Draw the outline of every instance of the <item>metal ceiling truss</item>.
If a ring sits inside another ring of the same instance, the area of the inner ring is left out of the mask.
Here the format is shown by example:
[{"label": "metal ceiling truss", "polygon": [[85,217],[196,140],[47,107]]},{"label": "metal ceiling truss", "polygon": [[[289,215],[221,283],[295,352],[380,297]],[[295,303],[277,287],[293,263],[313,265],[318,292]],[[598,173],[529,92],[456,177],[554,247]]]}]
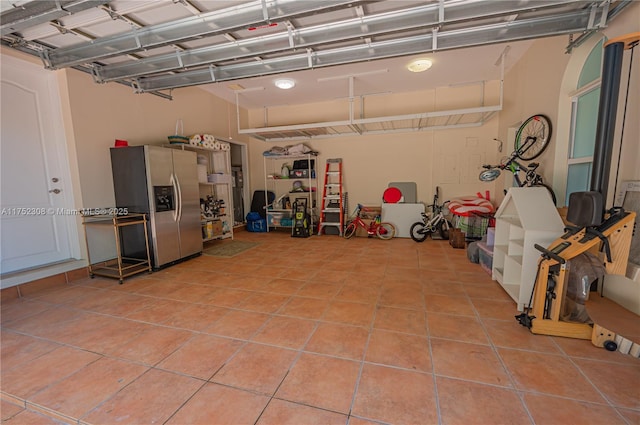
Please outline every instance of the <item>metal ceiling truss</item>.
[{"label": "metal ceiling truss", "polygon": [[502,109],[502,105],[404,115],[362,119],[351,119],[347,120],[306,124],[239,129],[239,134],[246,134],[263,141],[273,142],[292,141],[327,138],[342,136],[350,136],[430,130],[472,127],[479,127],[492,118]]},{"label": "metal ceiling truss", "polygon": [[56,20],[63,17],[108,3],[108,0],[57,0],[53,1],[33,1],[6,11],[2,13],[2,22],[0,28],[0,35],[3,36],[15,32],[40,24]]},{"label": "metal ceiling truss", "polygon": [[259,0],[237,6],[201,14],[161,24],[140,28],[121,34],[97,39],[92,42],[56,49],[45,53],[43,60],[48,68],[56,69],[149,49],[212,35],[221,34],[269,22],[274,18],[283,19],[311,14],[353,4],[360,1],[344,1],[326,0],[318,1],[280,0],[276,1]]},{"label": "metal ceiling truss", "polygon": [[[195,15],[160,24],[144,26],[126,14],[152,9],[162,2],[123,3],[118,11],[102,0],[54,0],[29,2],[1,13],[2,44],[40,57],[47,68],[54,69],[69,67],[91,73],[97,82],[116,82],[130,86],[138,93],[150,93],[171,99],[171,95],[160,91],[190,86],[408,55],[567,34],[571,37],[568,51],[580,44],[592,33],[603,27],[629,4],[632,0],[502,0],[498,1],[442,0],[420,3],[349,0],[255,0],[203,13],[188,0],[171,0]],[[353,118],[353,92],[350,92],[349,119],[343,121],[248,129],[239,129],[241,134],[250,134],[261,140],[279,141],[348,135],[446,128],[481,125],[502,109],[502,84],[500,85],[500,105],[458,110],[376,118]],[[122,20],[130,24],[131,31],[93,39],[87,28],[100,23],[90,14],[64,24],[60,21],[63,17],[97,7],[105,12],[106,19]],[[39,39],[53,36],[52,28],[63,34],[75,34],[84,42],[57,48]],[[245,30],[275,24],[283,24],[285,31],[246,34]],[[149,55],[148,51],[172,45],[175,52]],[[188,49],[183,43],[199,40],[198,45],[211,41],[207,46]],[[110,58],[126,59],[121,62],[108,63]],[[367,14],[367,8],[379,12]],[[341,20],[332,17],[335,11]],[[574,41],[573,34],[581,34]]]},{"label": "metal ceiling truss", "polygon": [[197,85],[293,71],[297,71],[329,66],[443,50],[529,39],[561,34],[566,34],[585,31],[593,13],[588,9],[582,11],[487,25],[444,31],[436,31],[426,34],[318,51],[308,50],[304,53],[297,53],[274,58],[220,66],[211,65],[206,68],[163,75],[137,78],[134,83],[138,91],[142,92]]},{"label": "metal ceiling truss", "polygon": [[[96,67],[96,82],[104,82],[146,75],[235,60],[290,50],[309,48],[323,44],[370,37],[379,35],[429,27],[490,16],[510,15],[531,9],[533,5],[526,3],[510,3],[502,4],[492,2],[480,4],[476,3],[431,4],[395,11],[366,16],[304,28],[294,29],[290,23],[287,24],[287,31],[243,40],[232,39],[231,42],[173,53],[148,57],[144,59]],[[542,7],[551,7],[566,3],[566,1],[553,1],[545,3]],[[442,20],[441,15],[446,10],[447,20]]]},{"label": "metal ceiling truss", "polygon": [[[379,117],[366,118],[362,115],[364,110],[364,96],[359,96],[361,117],[355,119],[354,96],[355,75],[348,76],[349,85],[348,119],[336,121],[278,126],[268,126],[268,108],[265,108],[265,127],[241,129],[239,98],[240,94],[245,91],[254,91],[250,89],[236,91],[237,124],[239,134],[245,134],[266,142],[298,141],[303,140],[329,138],[343,136],[367,135],[429,130],[475,127],[481,126],[492,118],[502,109],[503,101],[503,84],[506,56],[509,50],[507,46],[501,55],[497,63],[501,68],[501,73],[498,105],[474,107],[461,109]],[[486,82],[480,82],[482,92],[481,99],[485,98]]]}]

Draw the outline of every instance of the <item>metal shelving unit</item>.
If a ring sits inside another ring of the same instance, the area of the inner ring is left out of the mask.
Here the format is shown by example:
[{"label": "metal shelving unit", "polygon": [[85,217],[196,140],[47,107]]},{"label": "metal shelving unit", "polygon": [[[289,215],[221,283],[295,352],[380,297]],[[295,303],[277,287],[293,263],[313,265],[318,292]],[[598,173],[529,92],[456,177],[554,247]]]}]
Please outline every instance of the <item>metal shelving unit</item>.
[{"label": "metal shelving unit", "polygon": [[[206,166],[206,176],[199,176],[200,198],[206,200],[209,195],[217,202],[223,201],[220,207],[208,213],[201,211],[201,221],[203,242],[224,239],[233,238],[233,202],[230,150],[214,150],[199,146],[187,144],[171,144],[166,147],[193,151],[206,157],[206,164],[198,164]],[[213,182],[204,180],[211,174],[215,175],[220,180]]]},{"label": "metal shelving unit", "polygon": [[[152,270],[148,241],[147,226],[147,219],[145,214],[129,214],[125,215],[109,214],[97,214],[95,215],[82,215],[82,223],[85,228],[85,241],[87,249],[87,253],[89,273],[92,278],[96,275],[111,278],[118,279],[121,285],[125,278],[147,271],[151,274]],[[116,257],[100,263],[92,264],[90,253],[89,235],[88,228],[93,226],[106,227],[112,227],[115,235]],[[127,226],[135,226],[140,224],[144,228],[146,252],[146,259],[126,257],[122,255],[120,233],[121,228]]]},{"label": "metal shelving unit", "polygon": [[[272,191],[276,196],[275,202],[266,209],[267,229],[280,227],[289,228],[293,226],[293,213],[292,206],[296,199],[303,198],[307,200],[308,211],[310,218],[310,224],[312,231],[319,218],[317,197],[318,199],[317,166],[317,156],[309,154],[301,155],[264,156],[265,194],[265,199],[268,199],[267,192]],[[282,176],[282,167],[286,164],[292,165],[295,160],[307,160],[307,168],[296,170],[300,174],[287,177]],[[286,201],[288,197],[289,203],[288,208]],[[295,187],[297,182],[299,187]]]}]

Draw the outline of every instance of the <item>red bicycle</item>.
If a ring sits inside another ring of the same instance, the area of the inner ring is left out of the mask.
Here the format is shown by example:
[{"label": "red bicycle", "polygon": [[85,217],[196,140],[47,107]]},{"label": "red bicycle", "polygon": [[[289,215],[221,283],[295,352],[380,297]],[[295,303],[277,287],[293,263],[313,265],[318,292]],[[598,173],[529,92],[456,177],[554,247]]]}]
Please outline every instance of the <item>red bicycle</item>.
[{"label": "red bicycle", "polygon": [[374,220],[369,224],[366,224],[360,216],[360,213],[363,208],[361,204],[358,205],[354,212],[354,217],[347,225],[344,232],[344,238],[349,239],[355,235],[358,227],[362,227],[367,233],[369,238],[375,236],[381,239],[386,240],[392,239],[395,236],[396,230],[393,224],[386,222],[381,222],[380,215],[376,216]]}]

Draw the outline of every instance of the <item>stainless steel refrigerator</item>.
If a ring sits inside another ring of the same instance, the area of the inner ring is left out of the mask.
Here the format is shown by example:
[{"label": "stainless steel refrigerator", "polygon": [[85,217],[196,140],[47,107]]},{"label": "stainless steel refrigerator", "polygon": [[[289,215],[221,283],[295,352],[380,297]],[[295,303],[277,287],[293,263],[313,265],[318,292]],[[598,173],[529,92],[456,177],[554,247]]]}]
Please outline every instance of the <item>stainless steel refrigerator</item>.
[{"label": "stainless steel refrigerator", "polygon": [[[197,169],[197,156],[195,152],[146,145],[127,147],[111,148],[111,158],[116,207],[127,208],[129,212],[148,213],[149,221],[148,235],[153,267],[156,269],[203,252],[200,215],[199,188]],[[121,229],[121,235],[123,256],[138,258],[145,258],[144,231],[138,226],[128,226]]]}]

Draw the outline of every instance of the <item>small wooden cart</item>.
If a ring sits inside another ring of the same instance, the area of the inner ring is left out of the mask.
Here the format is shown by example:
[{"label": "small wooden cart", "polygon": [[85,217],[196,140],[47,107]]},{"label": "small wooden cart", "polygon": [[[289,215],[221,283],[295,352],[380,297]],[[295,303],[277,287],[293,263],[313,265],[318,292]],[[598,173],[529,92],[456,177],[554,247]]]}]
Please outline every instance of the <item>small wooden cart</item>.
[{"label": "small wooden cart", "polygon": [[[148,241],[147,218],[145,214],[134,213],[125,215],[111,214],[83,214],[82,217],[85,228],[85,240],[87,249],[88,265],[90,277],[92,278],[96,275],[111,278],[118,279],[121,285],[125,278],[146,271],[152,273],[152,268],[150,258],[150,254]],[[116,258],[111,259],[103,262],[93,264],[91,260],[89,241],[88,228],[94,226],[111,226],[114,230],[116,250]],[[122,254],[120,234],[120,229],[125,226],[133,226],[136,225],[141,225],[144,229],[146,252],[146,259],[124,257]]]}]

